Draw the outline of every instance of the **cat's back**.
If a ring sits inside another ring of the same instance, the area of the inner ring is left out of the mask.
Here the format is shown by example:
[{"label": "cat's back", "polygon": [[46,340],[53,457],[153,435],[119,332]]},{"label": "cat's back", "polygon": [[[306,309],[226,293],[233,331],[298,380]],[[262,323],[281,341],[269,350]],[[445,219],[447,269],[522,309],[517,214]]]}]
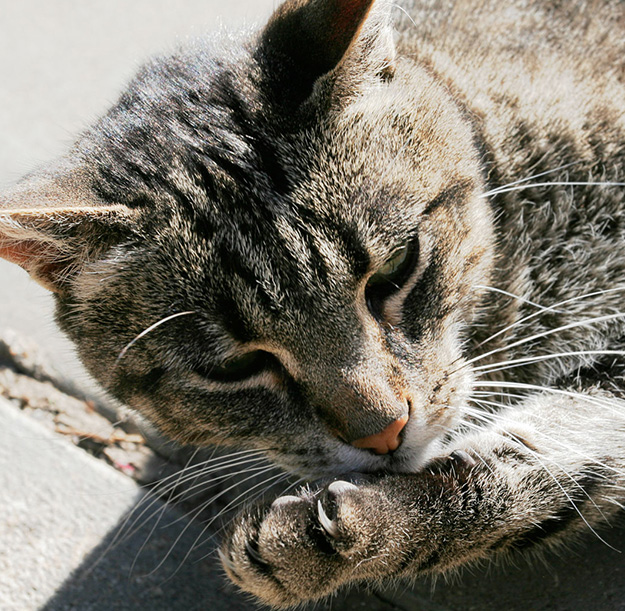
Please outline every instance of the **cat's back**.
[{"label": "cat's back", "polygon": [[544,62],[549,60],[551,54],[566,56],[577,65],[587,64],[594,73],[603,67],[622,78],[625,64],[625,6],[618,0],[583,0],[561,1],[539,0],[484,0],[477,2],[470,0],[403,0],[397,8],[404,14],[399,20],[398,29],[403,33],[403,43],[409,48],[453,54],[468,67],[477,58],[484,58],[490,55],[498,56],[500,67],[511,58],[525,57]]},{"label": "cat's back", "polygon": [[[559,104],[564,96],[579,107],[580,100],[623,109],[625,97],[625,4],[614,0],[585,0],[555,2],[547,0],[515,0],[474,2],[470,0],[431,2],[408,0],[398,26],[402,34],[402,51],[427,63],[470,101],[479,107],[479,98],[485,95],[500,100],[507,96],[509,105],[521,105],[527,99],[534,106],[542,99],[548,99],[550,104]],[[547,109],[537,108],[540,113]]]},{"label": "cat's back", "polygon": [[[622,144],[625,139],[625,4],[614,0],[559,2],[544,0],[518,0],[473,2],[469,0],[430,2],[408,0],[399,24],[403,53],[425,63],[442,79],[475,121],[505,178],[519,177],[535,166],[538,157],[545,155],[548,160],[543,169],[550,170],[567,163],[593,164],[610,161],[612,165],[623,157]],[[588,179],[587,166],[582,171]]]}]

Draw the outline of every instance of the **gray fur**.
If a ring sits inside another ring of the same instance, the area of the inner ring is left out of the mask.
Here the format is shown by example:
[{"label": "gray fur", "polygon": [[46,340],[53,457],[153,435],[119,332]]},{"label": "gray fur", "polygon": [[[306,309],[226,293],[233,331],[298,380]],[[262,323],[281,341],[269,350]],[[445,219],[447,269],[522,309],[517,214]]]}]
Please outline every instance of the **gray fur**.
[{"label": "gray fur", "polygon": [[[387,2],[332,0],[290,0],[257,35],[216,40],[211,47],[185,50],[147,65],[110,112],[86,133],[59,165],[26,179],[0,201],[0,254],[22,265],[57,294],[59,324],[76,343],[83,361],[104,387],[181,442],[258,448],[288,470],[321,482],[277,503],[248,510],[235,521],[220,553],[234,582],[272,605],[286,606],[326,595],[348,582],[446,571],[482,558],[569,541],[579,531],[597,526],[623,502],[625,453],[623,390],[624,188],[613,184],[625,177],[625,10],[620,2],[404,2],[410,17]],[[367,283],[402,246],[419,241],[419,259],[391,296],[373,304]],[[398,451],[380,455],[350,445],[409,413]],[[257,370],[246,361],[234,362],[250,351],[260,351]],[[347,23],[346,30],[332,31],[338,15]]]}]

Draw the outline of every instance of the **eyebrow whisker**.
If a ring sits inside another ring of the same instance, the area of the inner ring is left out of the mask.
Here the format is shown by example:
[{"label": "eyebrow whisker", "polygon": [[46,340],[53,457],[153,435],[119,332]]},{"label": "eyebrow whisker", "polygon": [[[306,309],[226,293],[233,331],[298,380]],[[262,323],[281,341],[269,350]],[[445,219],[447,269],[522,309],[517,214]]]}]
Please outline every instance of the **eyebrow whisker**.
[{"label": "eyebrow whisker", "polygon": [[163,324],[176,318],[197,313],[194,311],[186,311],[173,314],[162,319],[148,327],[140,333],[121,350],[115,362],[115,366],[117,366],[121,360],[135,343]]}]

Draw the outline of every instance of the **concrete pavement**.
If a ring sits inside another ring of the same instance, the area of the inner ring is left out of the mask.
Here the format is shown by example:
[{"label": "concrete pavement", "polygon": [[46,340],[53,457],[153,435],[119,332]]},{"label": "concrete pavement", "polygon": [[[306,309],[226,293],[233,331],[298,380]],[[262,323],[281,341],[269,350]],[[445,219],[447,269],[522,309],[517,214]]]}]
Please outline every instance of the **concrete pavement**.
[{"label": "concrete pavement", "polygon": [[[151,610],[213,609],[221,611],[250,609],[247,602],[232,592],[224,593],[228,587],[212,558],[197,561],[207,550],[183,560],[200,533],[200,527],[191,525],[173,510],[166,510],[157,502],[150,510],[151,518],[134,534],[109,548],[119,533],[127,512],[138,506],[145,495],[132,480],[42,427],[0,397],[0,542],[0,609],[6,611],[90,609]],[[156,569],[180,535],[180,539],[162,566]]]}]

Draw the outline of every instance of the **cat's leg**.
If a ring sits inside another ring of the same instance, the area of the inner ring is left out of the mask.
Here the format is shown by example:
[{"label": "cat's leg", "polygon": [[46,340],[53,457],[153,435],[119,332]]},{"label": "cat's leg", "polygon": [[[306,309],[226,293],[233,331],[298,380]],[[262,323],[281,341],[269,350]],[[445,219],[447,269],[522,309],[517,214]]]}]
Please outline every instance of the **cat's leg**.
[{"label": "cat's leg", "polygon": [[522,406],[510,409],[479,430],[453,442],[446,457],[439,458],[420,473],[371,478],[366,482],[335,482],[318,491],[280,498],[269,507],[260,507],[239,517],[220,554],[230,576],[240,586],[274,605],[287,605],[324,596],[349,581],[438,572],[494,554],[562,541],[575,529],[590,530],[604,521],[623,497],[625,454],[625,403],[598,392],[578,395],[572,391],[553,391],[527,400]]}]

